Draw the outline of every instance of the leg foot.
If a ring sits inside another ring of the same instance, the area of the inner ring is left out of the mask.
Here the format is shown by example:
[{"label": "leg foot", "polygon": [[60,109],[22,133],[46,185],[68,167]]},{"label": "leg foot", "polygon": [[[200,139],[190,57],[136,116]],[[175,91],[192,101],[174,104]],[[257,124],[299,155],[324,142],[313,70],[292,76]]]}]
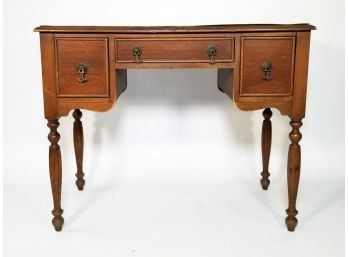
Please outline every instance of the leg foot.
[{"label": "leg foot", "polygon": [[79,191],[83,190],[85,183],[83,169],[82,167],[83,163],[83,148],[84,144],[83,137],[83,128],[81,120],[80,120],[82,116],[82,112],[78,109],[74,109],[73,115],[74,119],[75,119],[73,128],[74,144],[75,153],[77,169],[77,173],[75,174],[76,178],[77,178],[75,183]]},{"label": "leg foot", "polygon": [[297,227],[298,221],[296,217],[295,217],[297,214],[297,210],[296,213],[292,213],[287,210],[286,209],[286,214],[287,212],[288,216],[285,220],[288,231],[292,232],[295,231],[296,225]]},{"label": "leg foot", "polygon": [[62,230],[62,227],[64,223],[64,219],[61,215],[63,214],[63,210],[62,209],[56,212],[53,209],[52,213],[54,216],[53,220],[52,218],[52,223],[56,231],[58,232]]},{"label": "leg foot", "polygon": [[83,177],[77,177],[77,181],[76,179],[75,183],[79,191],[82,191],[84,187],[85,183],[85,179],[84,181]]},{"label": "leg foot", "polygon": [[61,231],[64,221],[63,216],[62,218],[63,211],[61,207],[61,188],[62,180],[61,155],[60,148],[58,144],[60,137],[59,133],[57,131],[59,124],[58,119],[52,119],[54,120],[49,120],[47,124],[50,129],[50,134],[49,132],[48,138],[51,144],[49,148],[49,165],[51,185],[53,197],[54,207],[52,213],[54,217],[52,221],[56,231]]},{"label": "leg foot", "polygon": [[288,158],[288,169],[287,173],[288,187],[288,194],[289,206],[285,213],[287,213],[286,224],[289,231],[294,231],[298,221],[296,217],[298,213],[296,209],[296,203],[299,181],[300,175],[301,155],[301,151],[299,143],[302,137],[302,135],[299,130],[302,125],[301,119],[291,119],[290,123],[292,130],[289,135],[291,143],[289,147]]},{"label": "leg foot", "polygon": [[261,173],[262,178],[261,178],[260,182],[263,190],[267,190],[270,183],[269,176],[270,176],[269,169],[269,162],[271,146],[272,130],[272,126],[270,118],[272,117],[272,111],[269,109],[271,108],[267,108],[262,112],[264,119],[262,126],[262,137],[261,135],[262,152],[263,170]]},{"label": "leg foot", "polygon": [[266,175],[262,173],[260,174],[264,177],[260,180],[260,183],[262,187],[263,190],[267,190],[270,184],[270,180],[268,178],[269,174],[267,175]]}]

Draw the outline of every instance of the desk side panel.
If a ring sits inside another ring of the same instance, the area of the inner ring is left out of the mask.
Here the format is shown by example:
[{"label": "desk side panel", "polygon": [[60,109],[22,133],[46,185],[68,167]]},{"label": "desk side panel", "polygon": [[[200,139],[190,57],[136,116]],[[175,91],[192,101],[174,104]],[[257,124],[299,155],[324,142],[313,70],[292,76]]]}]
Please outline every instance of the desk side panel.
[{"label": "desk side panel", "polygon": [[309,62],[310,36],[311,32],[297,32],[296,49],[295,67],[294,82],[294,87],[291,117],[295,119],[301,119],[305,117],[306,100],[307,88],[308,66]]},{"label": "desk side panel", "polygon": [[57,93],[56,87],[55,60],[54,40],[53,33],[40,33],[41,62],[42,66],[43,93],[44,99],[44,114],[46,119],[54,119],[58,118]]}]

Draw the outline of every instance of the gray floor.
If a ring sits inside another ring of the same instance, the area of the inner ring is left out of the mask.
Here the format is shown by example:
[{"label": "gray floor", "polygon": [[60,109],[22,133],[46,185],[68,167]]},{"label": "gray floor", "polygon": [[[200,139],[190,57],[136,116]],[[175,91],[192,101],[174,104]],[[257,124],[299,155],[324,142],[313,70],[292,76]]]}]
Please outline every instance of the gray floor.
[{"label": "gray floor", "polygon": [[[114,168],[100,167],[100,171],[107,176],[91,181],[87,175],[87,185],[84,193],[73,189],[73,182],[70,178],[65,180],[65,187],[72,187],[64,190],[63,205],[65,211],[64,215],[66,222],[62,232],[56,233],[50,223],[50,202],[48,185],[30,185],[30,191],[23,190],[22,185],[15,185],[6,190],[5,229],[5,256],[47,256],[54,257],[68,256],[83,257],[132,256],[170,257],[185,256],[189,257],[238,256],[305,256],[344,257],[344,216],[343,181],[336,179],[326,181],[323,179],[303,181],[299,199],[299,224],[295,233],[287,232],[283,221],[286,202],[283,181],[273,182],[268,192],[262,192],[256,180],[251,180],[241,176],[218,178],[203,179],[190,176],[183,178],[175,175],[179,165],[165,168],[144,160],[141,178],[135,178],[135,169],[127,168],[128,175],[119,175],[116,169],[121,170],[121,166],[112,164]],[[228,168],[221,165],[220,170],[227,172]],[[200,173],[208,172],[200,167]],[[190,163],[181,162],[183,167]],[[239,167],[240,174],[245,172]],[[198,165],[190,168],[198,169]],[[163,175],[169,172],[171,176]]]},{"label": "gray floor", "polygon": [[[298,198],[299,222],[296,232],[291,233],[286,230],[284,221],[287,204],[286,171],[287,138],[288,126],[275,110],[273,144],[270,167],[271,174],[271,184],[268,191],[263,191],[258,182],[261,169],[260,140],[261,113],[247,114],[234,110],[228,98],[215,105],[184,105],[182,109],[164,104],[160,106],[125,104],[128,100],[126,95],[116,109],[108,113],[94,114],[84,111],[85,137],[85,160],[86,186],[83,192],[77,191],[74,182],[75,167],[71,133],[72,119],[62,119],[60,129],[62,136],[61,143],[63,162],[63,189],[62,206],[64,210],[65,225],[62,232],[57,233],[52,229],[50,212],[52,204],[48,173],[46,131],[43,124],[42,139],[19,161],[15,158],[16,148],[7,148],[6,155],[4,193],[4,244],[6,257],[50,256],[99,257],[117,256],[180,257],[268,256],[339,257],[344,256],[344,174],[342,156],[334,149],[322,149],[314,142],[304,137],[301,181]],[[232,121],[238,121],[246,125],[233,125]],[[324,158],[328,151],[333,155],[328,159]]]}]

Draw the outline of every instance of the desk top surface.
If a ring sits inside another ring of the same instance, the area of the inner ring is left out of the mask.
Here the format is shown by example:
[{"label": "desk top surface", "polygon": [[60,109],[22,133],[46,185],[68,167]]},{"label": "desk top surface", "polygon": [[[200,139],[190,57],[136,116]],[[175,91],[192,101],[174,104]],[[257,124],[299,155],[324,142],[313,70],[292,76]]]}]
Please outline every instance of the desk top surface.
[{"label": "desk top surface", "polygon": [[315,30],[316,27],[307,23],[300,24],[242,24],[210,25],[188,26],[51,26],[43,25],[34,29],[35,32],[64,33],[137,33],[141,34],[152,33],[199,33],[240,32],[260,32],[293,31],[304,31]]}]

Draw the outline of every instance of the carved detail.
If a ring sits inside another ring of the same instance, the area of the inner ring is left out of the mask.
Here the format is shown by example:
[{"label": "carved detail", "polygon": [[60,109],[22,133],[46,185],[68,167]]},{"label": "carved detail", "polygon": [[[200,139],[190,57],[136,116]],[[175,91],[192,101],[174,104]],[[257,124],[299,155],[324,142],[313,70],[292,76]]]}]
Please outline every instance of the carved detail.
[{"label": "carved detail", "polygon": [[50,133],[48,135],[48,139],[51,144],[49,148],[49,165],[51,185],[53,197],[54,207],[52,211],[53,216],[52,223],[56,231],[61,231],[64,221],[63,216],[62,218],[63,210],[61,207],[61,190],[62,178],[61,155],[60,148],[58,142],[60,138],[60,134],[56,131],[59,126],[58,119],[52,119],[54,120],[49,120],[47,125],[50,129]]},{"label": "carved detail", "polygon": [[76,161],[77,169],[77,173],[75,174],[76,178],[77,178],[75,183],[80,191],[84,189],[83,188],[85,184],[84,175],[82,165],[83,167],[83,148],[84,144],[83,137],[83,128],[81,120],[80,120],[82,116],[82,112],[78,109],[74,109],[73,116],[75,120],[74,122],[73,129],[74,145]]},{"label": "carved detail", "polygon": [[296,201],[298,189],[300,173],[301,159],[301,151],[299,143],[302,137],[302,135],[299,130],[302,125],[301,120],[291,119],[290,123],[292,130],[289,135],[290,140],[291,142],[289,147],[288,158],[288,169],[287,173],[288,185],[288,194],[289,206],[285,213],[287,213],[286,224],[289,231],[294,231],[298,221],[296,217],[298,213],[296,209]]},{"label": "carved detail", "polygon": [[263,170],[261,173],[262,178],[260,181],[261,185],[264,190],[267,190],[270,183],[269,176],[270,176],[269,169],[269,161],[271,148],[272,130],[272,126],[270,118],[272,117],[272,111],[269,109],[271,108],[267,108],[262,112],[264,119],[262,126],[262,133],[261,138],[262,152]]}]

